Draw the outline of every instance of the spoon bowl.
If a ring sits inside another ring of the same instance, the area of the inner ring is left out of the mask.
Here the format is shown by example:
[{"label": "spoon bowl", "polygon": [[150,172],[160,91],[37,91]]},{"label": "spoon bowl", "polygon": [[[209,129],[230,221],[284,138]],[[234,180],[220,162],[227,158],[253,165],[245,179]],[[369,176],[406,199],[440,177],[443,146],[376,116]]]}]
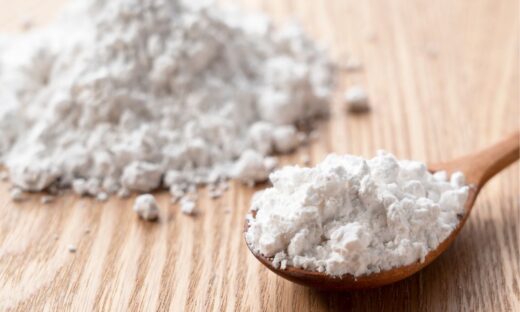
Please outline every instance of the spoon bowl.
[{"label": "spoon bowl", "polygon": [[[278,275],[293,282],[318,289],[347,291],[374,288],[390,284],[406,278],[421,270],[432,262],[450,246],[460,232],[466,221],[481,189],[490,178],[520,158],[520,133],[516,132],[496,144],[481,151],[447,162],[429,165],[430,172],[445,171],[449,174],[459,170],[464,173],[469,189],[468,197],[464,207],[464,214],[459,216],[459,223],[446,239],[438,245],[436,249],[430,251],[422,262],[418,261],[410,264],[375,273],[355,277],[349,274],[338,276],[332,276],[325,273],[307,270],[290,266],[284,269],[274,267],[271,258],[255,253],[247,243],[249,249],[258,260],[269,269]],[[244,234],[250,226],[246,220]]]}]

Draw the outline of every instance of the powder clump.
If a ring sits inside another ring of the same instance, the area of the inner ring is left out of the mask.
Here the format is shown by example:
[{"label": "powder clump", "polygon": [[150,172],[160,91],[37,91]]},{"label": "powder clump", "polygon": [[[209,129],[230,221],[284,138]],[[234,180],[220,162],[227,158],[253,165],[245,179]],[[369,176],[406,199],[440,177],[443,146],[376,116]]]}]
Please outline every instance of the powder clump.
[{"label": "powder clump", "polygon": [[133,210],[135,212],[144,220],[153,221],[157,220],[159,216],[159,207],[154,196],[151,194],[142,194],[137,197],[134,203]]},{"label": "powder clump", "polygon": [[337,276],[347,274],[358,276],[382,271],[423,260],[427,253],[437,247],[457,225],[469,192],[461,172],[453,173],[449,181],[446,172],[433,175],[427,171],[425,164],[417,161],[399,160],[389,153],[380,151],[377,156],[369,160],[349,155],[329,155],[323,162],[312,168],[288,166],[269,175],[274,187],[254,194],[251,208],[255,217],[250,215],[246,239],[253,251],[272,258],[275,266],[288,265]]},{"label": "powder clump", "polygon": [[354,113],[359,113],[368,112],[370,109],[370,104],[368,95],[366,91],[363,87],[359,86],[353,86],[347,89],[344,96],[348,111]]}]

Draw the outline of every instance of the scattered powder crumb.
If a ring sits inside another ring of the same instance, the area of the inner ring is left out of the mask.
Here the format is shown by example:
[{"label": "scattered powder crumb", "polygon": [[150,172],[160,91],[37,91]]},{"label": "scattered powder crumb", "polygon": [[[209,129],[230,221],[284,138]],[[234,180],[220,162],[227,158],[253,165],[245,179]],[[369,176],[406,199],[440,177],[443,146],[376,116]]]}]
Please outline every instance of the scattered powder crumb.
[{"label": "scattered powder crumb", "polygon": [[106,192],[101,192],[96,195],[96,200],[101,201],[99,202],[103,202],[107,201],[109,196],[108,195]]},{"label": "scattered powder crumb", "polygon": [[55,200],[55,196],[47,195],[45,195],[41,197],[40,202],[43,204],[48,204],[54,201]]},{"label": "scattered powder crumb", "polygon": [[130,192],[129,190],[125,188],[121,188],[121,189],[117,191],[117,196],[120,198],[128,198],[130,196]]},{"label": "scattered powder crumb", "polygon": [[449,176],[444,172],[430,174],[423,162],[396,159],[393,155],[380,150],[377,156],[369,160],[349,155],[329,155],[323,162],[312,168],[289,166],[272,173],[270,177],[273,187],[257,193],[253,196],[251,210],[256,212],[256,216],[248,215],[249,227],[246,234],[247,241],[253,251],[272,258],[274,267],[292,266],[336,276],[347,274],[357,276],[378,272],[424,260],[428,252],[436,248],[453,230],[458,224],[469,192],[463,174],[458,172]]},{"label": "scattered powder crumb", "polygon": [[10,190],[10,196],[13,201],[18,202],[22,201],[26,198],[23,192],[20,188],[15,187]]},{"label": "scattered powder crumb", "polygon": [[75,245],[71,244],[70,243],[67,247],[68,251],[71,253],[75,253],[77,251],[77,247]]},{"label": "scattered powder crumb", "polygon": [[193,199],[189,197],[185,197],[181,199],[180,204],[182,213],[189,215],[194,215],[196,212],[196,200]]},{"label": "scattered powder crumb", "polygon": [[84,233],[87,234],[88,234],[92,231],[91,230],[87,228],[88,229],[85,229]]},{"label": "scattered powder crumb", "polygon": [[144,194],[138,196],[135,201],[133,207],[134,212],[136,212],[141,218],[145,220],[152,221],[157,220],[159,216],[159,208],[155,198],[152,194]]},{"label": "scattered powder crumb", "polygon": [[222,194],[223,194],[221,190],[214,190],[209,192],[209,195],[211,199],[216,199],[222,196]]},{"label": "scattered powder crumb", "polygon": [[56,233],[53,237],[55,241],[59,239],[59,235],[57,234]]},{"label": "scattered powder crumb", "polygon": [[209,189],[209,197],[213,199],[216,199],[222,196],[228,189],[229,188],[228,183],[227,181],[221,181],[217,183],[212,185]]},{"label": "scattered powder crumb", "polygon": [[349,112],[357,113],[366,112],[370,110],[369,100],[368,95],[364,88],[360,86],[353,86],[348,88],[345,94],[345,101],[347,105],[347,108]]},{"label": "scattered powder crumb", "polygon": [[229,188],[229,183],[226,181],[221,181],[219,185],[219,187],[223,192],[228,190]]},{"label": "scattered powder crumb", "polygon": [[9,176],[8,172],[4,171],[0,171],[0,181],[7,181],[9,177]]}]

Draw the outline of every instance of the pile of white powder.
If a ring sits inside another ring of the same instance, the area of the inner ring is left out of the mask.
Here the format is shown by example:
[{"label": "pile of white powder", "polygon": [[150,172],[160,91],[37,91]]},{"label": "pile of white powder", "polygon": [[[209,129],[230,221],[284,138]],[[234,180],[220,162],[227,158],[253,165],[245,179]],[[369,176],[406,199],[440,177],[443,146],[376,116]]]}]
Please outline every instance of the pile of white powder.
[{"label": "pile of white powder", "polygon": [[234,176],[249,183],[265,179],[277,163],[267,155],[291,151],[301,142],[301,136],[294,125],[327,112],[333,69],[323,51],[293,24],[275,31],[266,16],[245,14],[235,10],[222,10],[212,5],[194,5],[193,1],[165,0],[77,0],[61,18],[48,28],[0,41],[0,161],[9,171],[10,182],[24,191],[38,191],[54,188],[72,187],[77,194],[96,196],[103,201],[111,193],[147,192],[161,187],[170,189],[175,198],[181,198],[200,184],[212,184],[217,193],[226,187],[220,183]]},{"label": "pile of white powder", "polygon": [[336,275],[350,274],[357,276],[381,271],[423,260],[427,253],[437,247],[459,223],[459,217],[463,212],[468,190],[461,173],[453,173],[449,181],[446,172],[429,173],[424,163],[397,159],[391,154],[379,152],[377,156],[369,160],[353,156],[330,155],[314,168],[286,167],[271,174],[270,179],[274,186],[254,195],[251,209],[256,212],[256,216],[249,216],[249,227],[245,238],[254,252],[273,258],[273,265],[283,268],[291,266]]}]

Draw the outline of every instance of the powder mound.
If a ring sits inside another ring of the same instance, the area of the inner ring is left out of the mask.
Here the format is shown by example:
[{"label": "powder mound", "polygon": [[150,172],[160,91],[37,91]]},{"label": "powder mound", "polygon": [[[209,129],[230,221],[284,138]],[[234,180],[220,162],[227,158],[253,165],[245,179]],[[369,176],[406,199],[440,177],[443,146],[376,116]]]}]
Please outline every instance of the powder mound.
[{"label": "powder mound", "polygon": [[295,148],[299,141],[295,124],[327,113],[333,69],[323,50],[305,36],[300,28],[292,24],[276,31],[266,16],[221,9],[212,5],[195,5],[193,1],[165,0],[79,0],[74,2],[61,18],[47,28],[4,40],[0,44],[0,162],[8,168],[11,182],[24,191],[42,191],[54,185],[73,187],[80,194],[95,196],[101,192],[112,194],[125,191],[148,192],[161,187],[175,190],[176,194],[189,191],[194,185],[218,182],[233,177],[246,180],[266,179],[273,162],[267,156],[275,152],[286,152]]},{"label": "powder mound", "polygon": [[274,266],[292,266],[336,276],[347,274],[358,276],[382,271],[423,260],[429,251],[436,248],[458,224],[468,195],[468,186],[464,185],[464,176],[461,172],[454,173],[448,182],[446,172],[429,173],[424,163],[407,160],[400,160],[381,150],[377,156],[369,160],[349,155],[329,155],[323,162],[312,168],[303,168],[296,166],[285,167],[269,175],[273,187],[257,193],[253,197],[251,210],[256,211],[256,216],[248,216],[250,226],[246,234],[247,242],[254,251],[268,257],[273,257]]}]

